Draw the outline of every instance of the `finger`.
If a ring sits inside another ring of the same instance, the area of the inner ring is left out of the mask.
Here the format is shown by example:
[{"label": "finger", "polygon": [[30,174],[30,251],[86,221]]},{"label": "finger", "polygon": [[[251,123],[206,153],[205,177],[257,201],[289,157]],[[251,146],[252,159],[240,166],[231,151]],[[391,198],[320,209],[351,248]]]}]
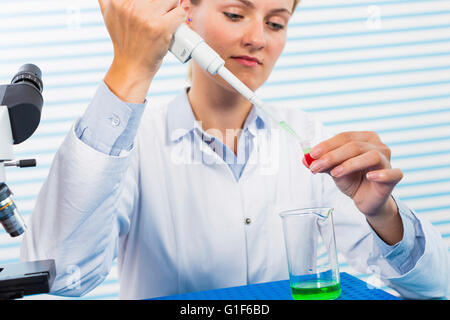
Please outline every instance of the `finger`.
[{"label": "finger", "polygon": [[111,0],[98,0],[100,8],[102,14],[104,14],[104,13],[106,9],[110,4]]},{"label": "finger", "polygon": [[377,148],[372,144],[367,142],[357,141],[353,140],[323,155],[317,160],[312,163],[310,167],[311,170],[316,173],[326,171],[335,167],[341,164],[349,159],[353,158]]},{"label": "finger", "polygon": [[393,169],[383,169],[379,170],[371,171],[366,174],[366,178],[371,181],[372,181],[389,184],[397,184],[403,177],[403,173],[400,169],[397,168]]},{"label": "finger", "polygon": [[346,132],[340,133],[333,137],[320,143],[311,149],[310,155],[315,159],[319,159],[323,155],[351,141],[375,142],[379,141],[378,135],[374,132],[368,131],[354,131],[350,132]]},{"label": "finger", "polygon": [[155,0],[157,1],[153,1],[152,3],[157,11],[162,13],[164,14],[170,11],[179,6],[179,0]]},{"label": "finger", "polygon": [[376,149],[373,149],[358,156],[350,158],[331,170],[330,173],[333,177],[337,178],[345,176],[352,173],[369,169],[378,168],[378,169],[385,168],[390,168],[390,164],[386,157]]}]

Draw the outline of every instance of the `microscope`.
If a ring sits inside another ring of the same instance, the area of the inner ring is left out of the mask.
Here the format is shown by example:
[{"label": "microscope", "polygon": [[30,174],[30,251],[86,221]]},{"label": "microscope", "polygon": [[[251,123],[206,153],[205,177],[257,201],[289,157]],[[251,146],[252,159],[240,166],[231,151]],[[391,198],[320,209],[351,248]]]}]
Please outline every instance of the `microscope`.
[{"label": "microscope", "polygon": [[[26,226],[13,200],[13,194],[6,183],[5,167],[13,166],[23,168],[36,166],[36,159],[13,160],[13,146],[21,143],[29,138],[35,131],[39,125],[43,103],[42,91],[43,87],[41,70],[37,66],[30,64],[24,64],[12,79],[11,84],[0,85],[0,223],[8,234],[12,237],[16,237],[26,232]],[[54,260],[43,260],[0,266],[0,299],[10,299],[22,297],[29,294],[45,293],[49,291],[55,275],[55,267]]]}]

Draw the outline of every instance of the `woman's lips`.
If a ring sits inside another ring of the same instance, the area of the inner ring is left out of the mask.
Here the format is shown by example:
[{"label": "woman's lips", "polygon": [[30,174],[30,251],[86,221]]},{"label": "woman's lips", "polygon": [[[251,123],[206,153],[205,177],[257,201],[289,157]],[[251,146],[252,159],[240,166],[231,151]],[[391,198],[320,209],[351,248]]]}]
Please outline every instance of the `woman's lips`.
[{"label": "woman's lips", "polygon": [[250,67],[255,67],[262,64],[258,59],[250,57],[244,56],[240,56],[236,57],[232,57],[233,59],[242,65]]}]

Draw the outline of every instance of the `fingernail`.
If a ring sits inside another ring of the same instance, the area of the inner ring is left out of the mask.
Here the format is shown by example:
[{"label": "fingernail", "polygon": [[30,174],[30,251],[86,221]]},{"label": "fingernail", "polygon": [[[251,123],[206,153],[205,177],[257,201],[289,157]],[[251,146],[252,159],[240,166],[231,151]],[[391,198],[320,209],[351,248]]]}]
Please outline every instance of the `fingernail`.
[{"label": "fingernail", "polygon": [[341,166],[339,166],[335,168],[329,173],[334,177],[339,177],[343,172],[343,167]]},{"label": "fingernail", "polygon": [[310,168],[311,170],[316,172],[321,170],[324,165],[324,162],[321,160],[317,160],[313,162],[310,166]]},{"label": "fingernail", "polygon": [[375,180],[379,178],[379,174],[375,172],[369,172],[366,174],[366,178],[370,180]]},{"label": "fingernail", "polygon": [[315,147],[311,150],[310,154],[312,157],[316,159],[319,158],[322,151],[320,147]]}]

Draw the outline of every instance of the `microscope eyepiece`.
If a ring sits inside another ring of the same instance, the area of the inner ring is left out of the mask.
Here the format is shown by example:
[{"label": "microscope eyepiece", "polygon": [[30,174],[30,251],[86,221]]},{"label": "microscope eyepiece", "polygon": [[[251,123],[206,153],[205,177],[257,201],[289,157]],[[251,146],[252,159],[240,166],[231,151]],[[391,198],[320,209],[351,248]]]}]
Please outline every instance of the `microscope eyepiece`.
[{"label": "microscope eyepiece", "polygon": [[33,64],[26,64],[21,67],[17,73],[13,78],[11,84],[14,84],[25,83],[33,85],[38,91],[42,93],[43,89],[42,73],[40,69],[35,65]]},{"label": "microscope eyepiece", "polygon": [[12,80],[12,84],[0,86],[0,106],[7,106],[11,123],[11,127],[14,144],[18,144],[26,140],[34,133],[38,126],[40,121],[41,113],[43,102],[42,89],[43,91],[42,72],[38,67],[32,64],[24,64],[19,70]]}]

